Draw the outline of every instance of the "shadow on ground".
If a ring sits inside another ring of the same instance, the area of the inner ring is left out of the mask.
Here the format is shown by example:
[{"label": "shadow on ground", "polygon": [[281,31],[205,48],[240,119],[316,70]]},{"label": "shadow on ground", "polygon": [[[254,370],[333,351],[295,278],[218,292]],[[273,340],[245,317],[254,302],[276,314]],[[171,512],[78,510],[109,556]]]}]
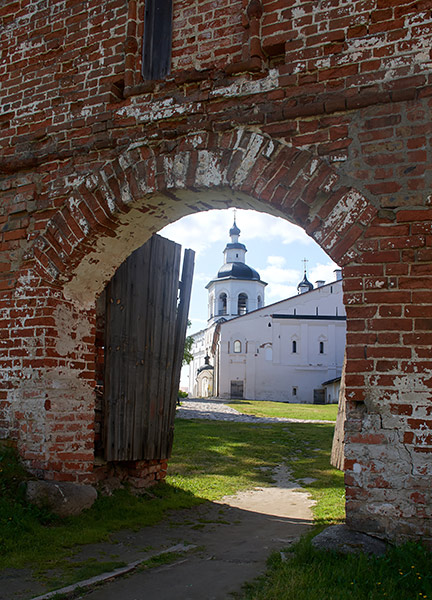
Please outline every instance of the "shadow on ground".
[{"label": "shadow on ground", "polygon": [[[72,560],[78,562],[92,559],[99,562],[120,561],[127,563],[146,558],[146,554],[162,551],[177,544],[194,545],[194,549],[173,557],[173,562],[151,568],[139,567],[128,576],[120,577],[89,590],[74,597],[89,600],[149,600],[155,598],[162,600],[225,600],[234,592],[239,591],[244,583],[264,572],[267,558],[272,551],[285,548],[304,533],[312,525],[311,504],[305,493],[284,487],[273,487],[240,493],[226,499],[222,502],[209,502],[186,510],[172,511],[160,525],[144,528],[136,532],[126,531],[113,534],[111,542],[86,545]],[[0,576],[0,600],[27,600],[47,591],[43,584],[32,579],[30,572],[7,570]]]}]

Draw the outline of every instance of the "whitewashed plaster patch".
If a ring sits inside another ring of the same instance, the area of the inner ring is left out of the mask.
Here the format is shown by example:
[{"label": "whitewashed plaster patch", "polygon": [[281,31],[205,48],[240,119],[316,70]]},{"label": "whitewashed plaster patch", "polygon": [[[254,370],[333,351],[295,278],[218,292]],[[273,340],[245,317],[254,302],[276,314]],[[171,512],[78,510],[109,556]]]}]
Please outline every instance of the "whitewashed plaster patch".
[{"label": "whitewashed plaster patch", "polygon": [[168,156],[164,156],[164,171],[167,188],[185,188],[186,177],[190,160],[190,154],[187,152],[177,153],[174,157]]},{"label": "whitewashed plaster patch", "polygon": [[352,190],[344,196],[341,199],[326,219],[326,228],[329,230],[336,229],[341,231],[348,225],[354,224],[360,214],[367,206],[367,202],[361,193],[355,190]]},{"label": "whitewashed plaster patch", "polygon": [[234,179],[234,184],[238,186],[242,184],[246,179],[251,170],[254,166],[256,162],[256,159],[265,139],[262,135],[257,134],[253,134],[250,139],[249,143],[242,161],[236,172]]},{"label": "whitewashed plaster patch", "polygon": [[205,150],[198,151],[198,165],[196,173],[196,185],[205,187],[221,185],[226,183],[226,173],[221,170],[220,160],[218,155],[213,152]]}]

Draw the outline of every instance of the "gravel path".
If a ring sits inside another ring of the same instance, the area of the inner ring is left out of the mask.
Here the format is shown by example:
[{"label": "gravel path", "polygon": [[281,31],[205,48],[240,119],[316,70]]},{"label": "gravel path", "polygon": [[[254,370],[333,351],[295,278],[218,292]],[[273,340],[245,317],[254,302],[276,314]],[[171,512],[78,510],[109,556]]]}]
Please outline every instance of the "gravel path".
[{"label": "gravel path", "polygon": [[186,419],[203,419],[255,423],[274,423],[278,422],[299,423],[315,423],[334,424],[334,421],[324,420],[308,420],[284,418],[259,417],[243,414],[225,404],[225,400],[215,399],[186,398],[181,400],[181,407],[177,408],[176,417]]}]

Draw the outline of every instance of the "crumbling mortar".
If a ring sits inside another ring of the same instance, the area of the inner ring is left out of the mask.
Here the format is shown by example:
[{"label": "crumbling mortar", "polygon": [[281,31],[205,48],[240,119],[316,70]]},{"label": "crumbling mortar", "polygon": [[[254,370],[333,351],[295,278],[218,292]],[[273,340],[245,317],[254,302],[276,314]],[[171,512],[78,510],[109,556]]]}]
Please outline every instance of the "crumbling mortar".
[{"label": "crumbling mortar", "polygon": [[[354,118],[350,119],[348,125],[349,131],[348,136],[352,141],[349,147],[349,157],[351,158],[341,170],[347,178],[353,182],[353,186],[361,192],[370,202],[373,205],[381,211],[380,216],[390,216],[395,219],[392,209],[386,208],[384,209],[379,206],[379,199],[368,189],[367,185],[373,181],[373,177],[366,181],[354,178],[347,169],[354,170],[354,169],[370,171],[371,169],[369,165],[365,163],[362,147],[358,134],[364,131],[363,127],[364,121],[368,118],[365,113],[370,112],[370,119],[376,116],[373,107],[351,112]],[[401,120],[395,127],[400,128],[404,126],[411,128],[412,122],[408,120],[407,109],[407,104],[399,101],[398,105],[400,110]],[[432,188],[432,174],[427,170],[422,176],[426,182],[426,187]],[[408,155],[408,149],[404,143],[402,152],[404,159],[404,164],[411,165],[411,160]],[[397,192],[397,196],[408,195],[413,193],[405,185],[403,188]],[[432,153],[431,144],[426,144],[426,149],[428,156],[427,164],[430,164],[432,160]],[[431,113],[426,99],[416,101],[423,106],[426,114]]]}]

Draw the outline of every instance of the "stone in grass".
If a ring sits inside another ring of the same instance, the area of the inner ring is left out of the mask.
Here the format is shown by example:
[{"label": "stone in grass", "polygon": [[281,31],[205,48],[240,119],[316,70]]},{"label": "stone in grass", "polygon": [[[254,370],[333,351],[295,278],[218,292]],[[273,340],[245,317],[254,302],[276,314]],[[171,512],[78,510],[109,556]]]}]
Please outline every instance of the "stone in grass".
[{"label": "stone in grass", "polygon": [[387,546],[385,542],[369,535],[349,529],[345,524],[341,524],[329,527],[316,536],[312,541],[313,546],[320,550],[329,550],[345,554],[362,552],[368,554],[372,554],[380,556],[385,554]]},{"label": "stone in grass", "polygon": [[97,492],[91,485],[82,485],[66,482],[29,481],[27,484],[26,496],[28,501],[41,507],[45,507],[61,517],[72,516],[78,514],[92,506],[97,497]]}]

